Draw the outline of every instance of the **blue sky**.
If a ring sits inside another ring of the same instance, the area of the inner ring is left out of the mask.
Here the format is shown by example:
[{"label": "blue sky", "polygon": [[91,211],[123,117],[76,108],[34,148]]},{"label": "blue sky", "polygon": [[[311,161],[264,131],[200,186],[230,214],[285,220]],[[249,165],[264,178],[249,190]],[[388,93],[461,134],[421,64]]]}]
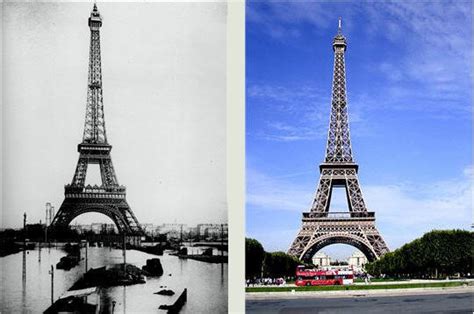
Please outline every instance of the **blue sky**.
[{"label": "blue sky", "polygon": [[[250,2],[246,12],[246,171],[247,183],[246,236],[258,239],[268,251],[287,250],[301,225],[301,213],[308,210],[319,178],[318,164],[323,161],[329,118],[333,61],[332,40],[337,30],[338,16],[343,18],[343,32],[347,39],[346,64],[350,127],[354,158],[359,165],[359,179],[368,209],[376,212],[377,227],[392,250],[432,229],[462,228],[469,229],[472,222],[472,44],[472,5],[470,1],[327,2]],[[354,249],[338,245],[323,249],[339,259],[349,255]],[[346,208],[342,198],[335,198],[334,210]]]}]

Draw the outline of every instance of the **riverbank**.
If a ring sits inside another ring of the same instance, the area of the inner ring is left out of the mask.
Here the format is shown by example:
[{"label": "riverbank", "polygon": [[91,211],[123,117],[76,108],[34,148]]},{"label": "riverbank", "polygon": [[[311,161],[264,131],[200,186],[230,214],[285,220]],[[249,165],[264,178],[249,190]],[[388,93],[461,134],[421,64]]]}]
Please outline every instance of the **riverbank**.
[{"label": "riverbank", "polygon": [[16,242],[2,242],[0,245],[0,257],[3,257],[23,251],[23,250],[34,250],[35,248],[35,244],[33,243],[26,243],[26,245],[25,249],[24,248],[25,245],[22,243],[20,244]]},{"label": "riverbank", "polygon": [[1,243],[0,248],[0,257],[3,257],[20,252],[22,250],[22,246],[16,244],[12,242],[4,242],[6,243]]},{"label": "riverbank", "polygon": [[127,247],[127,249],[135,249],[135,250],[150,254],[161,256],[163,255],[164,251],[164,250],[163,246],[159,245],[155,245],[153,246],[139,246]]},{"label": "riverbank", "polygon": [[181,259],[191,259],[203,262],[214,263],[227,263],[228,261],[228,256],[214,255],[209,256],[207,255],[188,255],[174,254],[170,254],[177,256]]}]

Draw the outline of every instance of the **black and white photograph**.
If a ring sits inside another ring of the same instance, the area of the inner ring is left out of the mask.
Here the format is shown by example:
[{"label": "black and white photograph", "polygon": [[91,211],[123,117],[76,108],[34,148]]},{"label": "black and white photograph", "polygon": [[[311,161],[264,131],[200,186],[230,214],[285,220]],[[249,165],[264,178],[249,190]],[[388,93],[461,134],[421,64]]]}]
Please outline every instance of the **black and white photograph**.
[{"label": "black and white photograph", "polygon": [[228,313],[228,236],[226,186],[226,38],[227,4],[223,2],[90,2],[77,3],[55,2],[8,2],[3,4],[2,202],[0,267],[1,271],[1,313],[49,313],[70,312],[93,313]]}]

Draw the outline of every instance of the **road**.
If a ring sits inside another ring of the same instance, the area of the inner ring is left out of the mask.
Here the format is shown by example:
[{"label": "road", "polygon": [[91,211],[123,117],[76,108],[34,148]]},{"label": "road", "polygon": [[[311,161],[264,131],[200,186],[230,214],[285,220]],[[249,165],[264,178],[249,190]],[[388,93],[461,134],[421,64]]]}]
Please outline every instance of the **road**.
[{"label": "road", "polygon": [[266,300],[246,300],[246,313],[289,313],[293,314],[302,313],[390,313],[473,313],[473,293],[462,293],[436,294],[406,295],[392,296],[375,296],[353,297],[330,298],[302,297],[290,299],[288,298],[274,298]]}]

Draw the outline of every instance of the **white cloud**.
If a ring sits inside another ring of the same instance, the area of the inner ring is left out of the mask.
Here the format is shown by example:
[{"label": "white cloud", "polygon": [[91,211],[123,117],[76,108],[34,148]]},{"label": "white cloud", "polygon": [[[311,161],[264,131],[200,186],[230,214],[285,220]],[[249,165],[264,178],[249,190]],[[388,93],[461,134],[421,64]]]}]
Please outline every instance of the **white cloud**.
[{"label": "white cloud", "polygon": [[288,124],[281,122],[268,122],[266,130],[256,134],[259,137],[267,140],[276,141],[287,142],[303,140],[310,140],[323,137],[326,135],[326,130],[321,126],[316,128],[314,125],[304,126],[297,126]]},{"label": "white cloud", "polygon": [[248,167],[246,171],[247,183],[247,193],[246,198],[247,204],[255,206],[261,209],[276,210],[290,210],[301,211],[308,208],[308,203],[311,198],[311,191],[305,190],[304,187],[287,182],[287,176],[284,178],[276,178],[268,176],[259,171]]},{"label": "white cloud", "polygon": [[[247,5],[248,31],[265,33],[285,44],[291,43],[287,39],[301,35],[299,30],[308,27],[316,32],[334,28],[338,14],[344,17],[344,32],[349,39],[353,30],[361,31],[367,35],[364,39],[368,45],[378,45],[390,42],[396,47],[383,61],[375,61],[367,64],[367,70],[377,72],[386,78],[388,82],[372,94],[370,99],[373,106],[366,105],[364,109],[371,110],[375,109],[421,111],[436,119],[457,118],[465,119],[471,111],[472,53],[472,6],[469,1],[437,2],[404,1],[388,2],[374,2],[369,4],[351,3],[345,7],[322,2],[272,2],[266,3],[252,2]],[[358,91],[353,91],[352,95],[356,100]],[[335,10],[328,10],[328,4]]]},{"label": "white cloud", "polygon": [[288,228],[284,229],[280,228],[276,229],[272,228],[273,229],[259,229],[252,231],[252,233],[246,235],[246,237],[254,238],[260,242],[264,246],[265,251],[270,252],[281,251],[286,252],[290,246],[294,238],[296,237],[298,230],[297,228]]},{"label": "white cloud", "polygon": [[367,186],[365,189],[367,196],[367,201],[377,212],[387,224],[394,225],[398,225],[420,229],[429,227],[432,228],[469,228],[471,223],[472,207],[472,194],[473,190],[472,177],[468,175],[472,169],[472,165],[464,169],[462,175],[452,179],[434,182],[427,184],[413,182],[409,183],[385,186]]},{"label": "white cloud", "polygon": [[[247,95],[250,100],[246,104],[256,107],[257,103],[262,106],[264,111],[272,114],[264,115],[265,120],[258,125],[259,129],[252,135],[264,140],[287,142],[304,140],[325,139],[327,136],[331,106],[330,90],[326,91],[311,87],[318,84],[295,84],[290,86],[263,84],[249,84],[247,91]],[[351,128],[357,128],[356,136],[360,135],[364,136],[373,135],[370,131],[370,126],[362,117],[364,116],[361,111],[367,109],[365,98],[360,97],[355,101],[351,102],[349,105],[350,116],[349,121]],[[252,112],[246,113],[253,115],[261,108],[251,108]]]},{"label": "white cloud", "polygon": [[313,112],[321,100],[325,100],[329,103],[330,92],[321,90],[316,88],[317,84],[305,83],[307,84],[296,84],[285,86],[281,85],[261,84],[249,84],[247,91],[247,96],[254,99],[265,101],[266,106],[273,108],[286,113],[297,114],[302,111],[307,112]]},{"label": "white cloud", "polygon": [[[373,68],[386,76],[392,83],[390,89],[384,88],[377,97],[386,99],[385,104],[395,109],[412,110],[422,110],[437,118],[445,118],[450,117],[465,118],[472,108],[470,103],[472,72],[472,34],[471,21],[472,7],[469,2],[458,1],[449,3],[433,2],[397,1],[399,2],[380,2],[363,8],[369,16],[369,27],[372,37],[376,35],[384,37],[400,47],[389,58]],[[386,98],[386,90],[391,96]],[[397,25],[393,26],[395,20]]]},{"label": "white cloud", "polygon": [[[331,21],[331,13],[324,9],[321,3],[302,1],[269,1],[265,2],[248,2],[246,9],[246,22],[256,24],[259,30],[264,32],[272,38],[276,40],[284,41],[288,38],[295,38],[301,35],[298,25],[308,25],[315,30],[322,27],[327,27]],[[248,29],[251,31],[255,29],[254,27]],[[262,8],[266,8],[264,14]]]},{"label": "white cloud", "polygon": [[[247,89],[247,95],[251,100],[247,103],[256,106],[256,100],[264,106],[264,110],[273,113],[273,115],[265,115],[265,121],[259,125],[261,127],[253,134],[258,138],[273,141],[281,141],[288,142],[292,141],[309,140],[326,137],[329,122],[330,96],[329,92],[324,92],[307,84],[297,84],[290,86],[263,84],[251,84]],[[252,108],[252,110],[259,110],[259,108]]]},{"label": "white cloud", "polygon": [[[462,174],[455,178],[424,184],[417,182],[388,184],[384,185],[366,185],[361,187],[368,210],[376,212],[376,223],[379,230],[391,249],[395,249],[403,244],[412,240],[433,229],[469,229],[472,222],[473,196],[472,165],[465,168]],[[269,210],[278,215],[277,211],[290,211],[303,212],[309,209],[316,186],[310,187],[294,183],[284,177],[274,178],[264,174],[254,169],[247,169],[248,182],[247,197],[247,204],[261,211]],[[262,242],[271,244],[272,249],[287,249],[281,246],[291,242],[297,228],[281,234],[279,247],[272,237],[271,232],[266,236],[267,230],[261,230],[257,232]],[[341,208],[345,205],[342,199],[338,199],[333,208]],[[247,219],[251,219],[251,214],[247,214]]]}]

